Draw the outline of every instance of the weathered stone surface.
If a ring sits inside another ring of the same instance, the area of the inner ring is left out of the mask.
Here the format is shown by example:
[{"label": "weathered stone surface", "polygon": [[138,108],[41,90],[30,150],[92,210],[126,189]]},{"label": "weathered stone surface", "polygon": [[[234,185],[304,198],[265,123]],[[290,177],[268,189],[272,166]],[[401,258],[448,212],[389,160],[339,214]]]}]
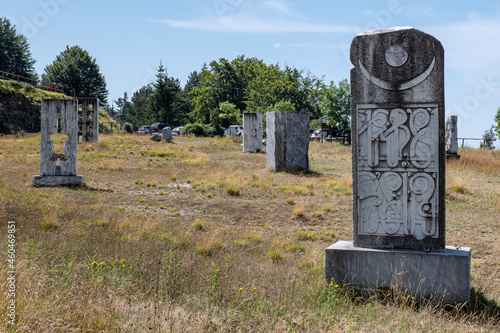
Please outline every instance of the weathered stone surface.
[{"label": "weathered stone surface", "polygon": [[153,133],[151,137],[150,136],[150,140],[157,141],[155,142],[160,142],[162,139],[162,133]]},{"label": "weathered stone surface", "polygon": [[262,152],[262,140],[263,136],[262,121],[262,113],[243,113],[243,152]]},{"label": "weathered stone surface", "polygon": [[171,127],[167,126],[162,130],[162,139],[168,142],[169,143],[173,140],[172,131]]},{"label": "weathered stone surface", "polygon": [[34,186],[45,186],[49,187],[58,186],[80,186],[84,185],[84,176],[37,176],[32,176],[32,182]]},{"label": "weathered stone surface", "polygon": [[266,153],[267,161],[266,168],[275,170],[277,172],[286,170],[286,118],[285,113],[274,111],[266,113],[266,122],[267,126],[266,130],[267,134]]},{"label": "weathered stone surface", "polygon": [[446,123],[445,134],[445,150],[446,154],[457,155],[458,151],[457,127],[457,123],[458,117],[455,115],[450,115],[447,119]]},{"label": "weathered stone surface", "polygon": [[470,302],[470,276],[471,254],[470,248],[459,248],[447,245],[443,251],[395,250],[354,247],[352,242],[340,241],[326,249],[325,262],[325,274],[328,281],[332,279],[340,285],[354,288],[368,292],[378,287],[390,287],[404,291],[413,296],[426,298],[433,297],[438,300],[455,303],[462,302]]},{"label": "weathered stone surface", "polygon": [[82,142],[98,142],[99,136],[99,102],[98,98],[78,98],[79,110],[81,107],[81,121],[80,125],[82,137]]},{"label": "weathered stone surface", "polygon": [[309,142],[309,113],[305,112],[286,112],[286,169],[309,170],[309,160],[308,156]]},{"label": "weathered stone surface", "polygon": [[304,170],[309,170],[309,161],[308,157],[309,139],[308,129],[309,121],[309,114],[304,112],[289,112],[285,113],[275,111],[266,113],[267,133],[267,140],[266,147],[267,161],[266,168],[273,169],[278,172],[280,171],[297,169]]},{"label": "weathered stone surface", "polygon": [[353,172],[353,223],[354,245],[363,247],[435,250],[443,249],[445,245],[445,203],[444,188],[445,184],[444,127],[444,50],[437,39],[416,29],[405,27],[366,32],[355,37],[351,46],[351,60],[354,66],[351,72],[351,96]]},{"label": "weathered stone surface", "polygon": [[[80,178],[77,175],[77,156],[78,134],[78,102],[75,100],[42,100],[41,111],[41,151],[40,176],[33,176],[33,185],[44,186],[45,182],[52,184],[45,186],[65,185],[67,181],[72,182],[68,179],[64,180],[64,177]],[[66,134],[68,138],[64,145],[64,154],[54,154],[54,144],[50,136],[59,132]],[[81,178],[82,183],[84,178]]]}]

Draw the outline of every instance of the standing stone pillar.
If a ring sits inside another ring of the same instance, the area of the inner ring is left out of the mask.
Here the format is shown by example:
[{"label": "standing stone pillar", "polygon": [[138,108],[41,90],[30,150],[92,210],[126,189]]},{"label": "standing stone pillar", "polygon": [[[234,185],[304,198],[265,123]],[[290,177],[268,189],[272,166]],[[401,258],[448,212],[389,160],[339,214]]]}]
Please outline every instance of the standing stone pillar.
[{"label": "standing stone pillar", "polygon": [[243,113],[243,152],[262,152],[262,140],[263,136],[262,121],[262,113]]},{"label": "standing stone pillar", "polygon": [[275,111],[266,113],[267,131],[267,142],[266,147],[267,161],[266,168],[275,170],[276,172],[288,170],[309,170],[309,160],[308,156],[309,142],[309,135],[308,131],[309,121],[309,113],[305,112],[287,112],[285,113]]},{"label": "standing stone pillar", "polygon": [[450,115],[447,119],[446,124],[445,145],[446,159],[453,158],[459,158],[458,151],[457,125],[457,121],[458,117],[455,115]]},{"label": "standing stone pillar", "polygon": [[[77,176],[77,157],[78,135],[78,100],[49,100],[43,99],[41,107],[41,154],[40,175],[33,176],[33,185],[38,186],[79,185],[83,185],[83,176]],[[68,138],[64,145],[64,154],[54,154],[54,143],[51,139],[51,135],[59,133],[67,134]]]},{"label": "standing stone pillar", "polygon": [[162,139],[168,142],[169,144],[173,139],[173,135],[172,137],[171,130],[172,130],[170,126],[167,126],[163,128],[162,133]]},{"label": "standing stone pillar", "polygon": [[351,98],[353,189],[353,242],[339,242],[326,249],[326,278],[364,290],[379,287],[398,288],[418,297],[430,297],[457,302],[470,301],[470,248],[445,247],[445,214],[444,51],[440,41],[429,35],[409,27],[365,32],[355,37],[351,45],[350,58],[354,67],[351,71]]}]

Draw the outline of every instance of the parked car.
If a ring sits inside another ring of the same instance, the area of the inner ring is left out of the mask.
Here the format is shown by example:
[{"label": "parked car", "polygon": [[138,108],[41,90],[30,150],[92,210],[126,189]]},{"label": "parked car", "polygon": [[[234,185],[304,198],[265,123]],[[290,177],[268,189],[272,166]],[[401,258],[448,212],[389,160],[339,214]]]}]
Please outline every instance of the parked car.
[{"label": "parked car", "polygon": [[168,126],[172,128],[173,130],[174,126],[169,124],[163,123],[154,123],[153,125],[152,123],[150,130],[152,133],[155,132],[159,132],[161,133],[163,129],[164,128]]},{"label": "parked car", "polygon": [[146,134],[150,133],[150,127],[152,126],[147,125],[145,126],[143,126],[139,127],[138,134]]},{"label": "parked car", "polygon": [[228,129],[227,128],[226,136],[230,136],[233,137],[238,136],[242,136],[243,130],[243,125],[230,125]]},{"label": "parked car", "polygon": [[316,140],[318,141],[322,139],[320,138],[326,138],[327,136],[327,132],[325,131],[322,132],[321,129],[318,129],[314,131],[312,135],[311,133],[310,140],[312,141]]},{"label": "parked car", "polygon": [[172,135],[180,135],[180,134],[182,131],[184,127],[180,126],[181,127],[175,127],[172,131]]}]

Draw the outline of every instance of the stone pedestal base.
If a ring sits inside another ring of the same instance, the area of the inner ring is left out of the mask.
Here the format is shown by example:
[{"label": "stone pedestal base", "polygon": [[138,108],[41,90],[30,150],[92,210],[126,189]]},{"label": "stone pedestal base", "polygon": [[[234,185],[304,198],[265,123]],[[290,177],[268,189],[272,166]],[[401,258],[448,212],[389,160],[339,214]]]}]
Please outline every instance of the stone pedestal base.
[{"label": "stone pedestal base", "polygon": [[56,186],[82,186],[84,183],[84,176],[43,176],[37,175],[32,177],[32,184],[35,186],[49,186],[47,187]]},{"label": "stone pedestal base", "polygon": [[471,254],[470,248],[448,246],[442,251],[432,251],[428,252],[415,250],[385,250],[355,247],[351,241],[339,241],[325,250],[325,276],[328,281],[332,279],[339,285],[350,286],[364,292],[380,287],[388,287],[400,289],[411,295],[421,298],[431,297],[446,302],[470,302],[470,276]]}]

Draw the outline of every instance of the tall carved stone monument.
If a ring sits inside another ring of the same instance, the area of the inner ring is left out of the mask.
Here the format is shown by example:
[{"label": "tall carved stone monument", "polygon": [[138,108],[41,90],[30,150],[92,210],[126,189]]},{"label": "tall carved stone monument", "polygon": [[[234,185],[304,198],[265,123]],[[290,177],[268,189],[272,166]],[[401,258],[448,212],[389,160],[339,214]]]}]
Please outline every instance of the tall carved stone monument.
[{"label": "tall carved stone monument", "polygon": [[243,152],[262,152],[263,148],[262,143],[263,134],[262,123],[262,113],[243,113]]},{"label": "tall carved stone monument", "polygon": [[91,98],[78,98],[78,105],[81,110],[79,113],[79,122],[82,138],[82,142],[98,142],[99,136],[99,102],[98,98]]},{"label": "tall carved stone monument", "polygon": [[[83,185],[84,181],[83,176],[77,176],[77,156],[78,134],[78,100],[49,100],[43,99],[41,107],[41,152],[40,175],[33,176],[32,181],[35,186],[81,185]],[[64,154],[59,154],[54,153],[54,143],[51,139],[51,136],[60,132],[67,135],[68,139],[64,144]]]},{"label": "tall carved stone monument", "polygon": [[275,111],[266,113],[267,133],[266,156],[267,154],[267,169],[272,169],[276,171],[297,170],[309,170],[309,160],[308,156],[309,142],[309,135],[308,131],[309,123],[309,113],[305,112],[282,112]]},{"label": "tall carved stone monument", "polygon": [[470,296],[470,248],[445,247],[445,210],[444,51],[440,41],[429,35],[409,27],[370,31],[356,36],[352,42],[350,56],[354,67],[351,71],[351,98],[353,189],[353,242],[339,242],[326,249],[326,279],[334,278],[337,283],[347,284],[363,290],[381,286],[396,287],[420,297],[434,297],[448,301],[468,301]]},{"label": "tall carved stone monument", "polygon": [[459,158],[458,151],[457,125],[458,116],[454,115],[450,115],[447,119],[445,129],[446,127],[445,140],[445,150],[447,159],[452,158]]}]

